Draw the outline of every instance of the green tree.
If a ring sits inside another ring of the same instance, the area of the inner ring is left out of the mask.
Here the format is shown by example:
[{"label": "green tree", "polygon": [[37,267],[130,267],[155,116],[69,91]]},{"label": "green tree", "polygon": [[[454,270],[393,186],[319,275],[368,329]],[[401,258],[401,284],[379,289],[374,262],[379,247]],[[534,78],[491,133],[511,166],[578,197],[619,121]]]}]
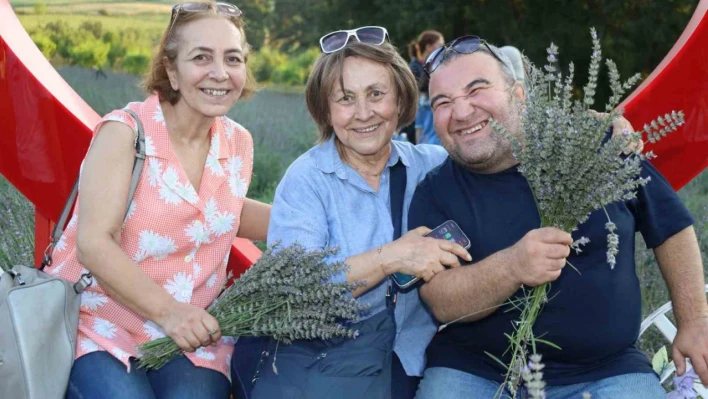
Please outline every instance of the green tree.
[{"label": "green tree", "polygon": [[71,57],[70,50],[78,43],[82,40],[82,36],[78,30],[73,28],[65,21],[61,20],[59,20],[48,23],[39,29],[39,30],[48,35],[56,45],[57,54],[64,59],[68,59]]},{"label": "green tree", "polygon": [[[578,75],[576,81],[583,85],[587,78],[587,67],[591,45],[589,28],[594,26],[600,34],[604,55],[615,60],[622,75],[626,77],[636,72],[649,74],[669,51],[685,27],[697,5],[697,0],[638,0],[630,2],[623,0],[579,0],[571,2],[556,0],[397,0],[273,0],[273,12],[262,20],[254,21],[258,16],[245,15],[250,24],[266,27],[270,44],[285,50],[316,46],[320,37],[330,31],[368,25],[381,25],[388,29],[393,43],[405,55],[406,45],[425,29],[441,30],[447,40],[467,34],[475,34],[499,45],[514,45],[536,63],[544,63],[546,47],[553,41],[560,49],[560,64],[566,67],[571,60],[576,63]],[[599,104],[604,103],[608,95],[606,86],[601,84],[597,99]]]},{"label": "green tree", "polygon": [[121,35],[116,31],[111,30],[104,33],[102,37],[102,41],[109,44],[110,48],[107,57],[107,64],[111,66],[116,66],[119,60],[123,58],[126,55],[127,51],[124,45]]},{"label": "green tree", "polygon": [[103,41],[90,36],[83,41],[69,49],[69,54],[68,61],[73,65],[78,65],[85,68],[100,67],[106,65],[108,53],[111,46]]},{"label": "green tree", "polygon": [[283,68],[288,62],[288,57],[282,52],[270,46],[263,47],[250,58],[251,68],[257,81],[262,82],[270,81],[278,68]]},{"label": "green tree", "polygon": [[150,55],[144,52],[140,52],[134,53],[128,52],[123,59],[122,65],[122,69],[127,72],[136,75],[141,75],[146,72],[150,64],[151,59]]},{"label": "green tree", "polygon": [[38,2],[34,4],[34,13],[38,15],[45,15],[47,11],[47,4],[44,2]]},{"label": "green tree", "polygon": [[97,40],[103,36],[103,27],[101,21],[87,21],[81,22],[80,29],[85,31],[93,35]]},{"label": "green tree", "polygon": [[45,57],[45,58],[50,59],[56,54],[57,47],[53,40],[52,40],[50,36],[40,30],[31,33],[30,35],[33,41]]},{"label": "green tree", "polygon": [[248,42],[257,50],[268,43],[268,38],[270,25],[274,22],[274,5],[276,0],[250,0],[248,1],[229,1],[238,7],[243,13],[246,24],[246,31]]}]

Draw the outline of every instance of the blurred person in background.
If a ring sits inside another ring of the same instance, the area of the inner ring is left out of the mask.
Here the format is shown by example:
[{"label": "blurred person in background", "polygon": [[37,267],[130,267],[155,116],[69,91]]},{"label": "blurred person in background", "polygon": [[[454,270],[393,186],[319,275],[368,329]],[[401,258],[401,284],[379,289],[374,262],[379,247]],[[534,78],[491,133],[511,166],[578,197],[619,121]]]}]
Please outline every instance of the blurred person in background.
[{"label": "blurred person in background", "polygon": [[444,44],[444,37],[440,32],[433,30],[426,30],[421,33],[416,41],[409,45],[409,54],[411,57],[410,67],[416,79],[420,93],[418,108],[414,124],[415,144],[441,144],[435,132],[433,121],[433,114],[428,95],[428,83],[429,79],[423,69],[423,64],[430,54],[435,50]]}]

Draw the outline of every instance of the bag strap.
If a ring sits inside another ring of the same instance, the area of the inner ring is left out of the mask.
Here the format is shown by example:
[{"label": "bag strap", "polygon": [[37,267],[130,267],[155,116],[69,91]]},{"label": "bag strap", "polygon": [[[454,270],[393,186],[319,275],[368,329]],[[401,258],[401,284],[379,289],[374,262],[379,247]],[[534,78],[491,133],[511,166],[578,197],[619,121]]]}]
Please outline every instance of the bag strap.
[{"label": "bag strap", "polygon": [[[401,159],[390,169],[390,208],[391,219],[393,227],[393,240],[400,238],[402,234],[402,224],[404,208],[404,200],[407,183],[407,170]],[[390,275],[387,279],[387,306],[395,304],[397,287],[391,280]]]},{"label": "bag strap", "polygon": [[[129,109],[124,109],[124,111],[131,115],[135,120],[137,128],[137,136],[134,143],[135,151],[135,159],[132,171],[130,188],[128,198],[128,204],[124,218],[124,223],[127,218],[131,203],[141,175],[145,160],[145,142],[144,129],[141,120],[135,112]],[[41,270],[52,264],[52,254],[55,246],[62,236],[68,218],[77,196],[80,177],[78,175],[67,199],[62,212],[52,232],[49,245],[45,250],[44,257],[40,269]]]},{"label": "bag strap", "polygon": [[137,128],[137,136],[134,144],[136,153],[131,177],[131,181],[128,198],[129,199],[128,204],[124,218],[124,223],[127,219],[131,203],[138,185],[145,161],[145,150],[146,146],[145,142],[144,129],[141,121],[137,114],[132,109],[125,109],[135,120]]},{"label": "bag strap", "polygon": [[407,181],[406,166],[400,161],[390,168],[390,198],[391,218],[394,230],[393,236],[393,240],[396,240],[401,237],[402,233],[403,206],[405,190],[406,190]]}]

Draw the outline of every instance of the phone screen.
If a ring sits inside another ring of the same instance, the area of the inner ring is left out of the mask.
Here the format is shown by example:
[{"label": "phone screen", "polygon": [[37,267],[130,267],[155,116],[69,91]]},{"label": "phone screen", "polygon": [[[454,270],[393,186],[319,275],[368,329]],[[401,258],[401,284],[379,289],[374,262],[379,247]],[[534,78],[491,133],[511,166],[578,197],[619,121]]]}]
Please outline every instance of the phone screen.
[{"label": "phone screen", "polygon": [[426,237],[430,237],[439,239],[443,239],[458,243],[460,245],[466,249],[471,245],[469,240],[459,227],[456,222],[452,220],[448,220],[427,234]]},{"label": "phone screen", "polygon": [[[453,220],[448,220],[428,233],[425,237],[429,237],[448,240],[457,243],[466,249],[469,249],[471,243],[467,237]],[[411,275],[400,273],[393,273],[392,277],[396,284],[401,288],[407,288],[420,279]]]}]

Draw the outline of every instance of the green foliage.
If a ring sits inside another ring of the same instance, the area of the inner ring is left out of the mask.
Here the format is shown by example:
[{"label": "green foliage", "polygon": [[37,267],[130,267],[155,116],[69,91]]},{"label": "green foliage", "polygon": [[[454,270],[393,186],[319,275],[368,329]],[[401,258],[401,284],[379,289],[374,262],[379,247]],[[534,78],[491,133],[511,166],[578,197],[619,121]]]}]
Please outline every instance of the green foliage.
[{"label": "green foliage", "polygon": [[276,49],[269,47],[263,47],[249,58],[252,70],[257,81],[262,82],[268,81],[274,74],[276,70],[288,64],[288,59],[287,55]]},{"label": "green foliage", "polygon": [[[581,63],[589,63],[588,47],[575,45],[584,42],[586,28],[592,25],[605,34],[600,40],[607,56],[617,61],[620,73],[628,77],[630,71],[638,71],[645,77],[662,60],[685,27],[697,5],[697,0],[640,0],[636,1],[612,0],[568,2],[559,8],[558,3],[543,0],[505,1],[473,0],[402,0],[394,2],[387,0],[356,1],[324,0],[253,0],[245,2],[234,2],[246,15],[248,41],[257,49],[274,48],[294,57],[290,52],[317,46],[320,36],[330,31],[368,25],[381,25],[387,28],[393,43],[404,53],[406,45],[425,29],[436,29],[442,32],[447,40],[466,34],[476,34],[498,45],[514,45],[532,60],[539,62],[545,57],[545,45],[551,41],[565,50],[560,63],[565,64],[571,59]],[[147,14],[152,3],[145,5],[145,14],[119,16],[120,8],[110,8],[111,16],[91,15],[91,21],[102,21],[104,31],[137,28],[150,33],[151,37],[157,38],[169,20],[169,12]],[[298,68],[282,67],[282,62],[268,62],[269,70],[261,70],[259,81],[284,83],[296,80]],[[22,22],[29,30],[48,22],[44,15],[21,15]],[[109,65],[120,67],[121,47],[112,47]],[[62,19],[77,25],[86,19],[85,15],[61,15]],[[605,85],[598,87],[597,99],[604,103],[611,94]],[[92,0],[98,10],[109,11],[110,0]],[[132,44],[150,51],[156,40]],[[587,81],[587,71],[578,71],[578,81]],[[45,0],[53,6],[66,2],[61,0]],[[86,0],[71,0],[72,4],[90,2]],[[272,77],[278,69],[278,78]]]},{"label": "green foliage", "polygon": [[69,59],[71,56],[69,50],[81,40],[80,33],[76,30],[69,26],[67,22],[61,20],[57,20],[46,24],[45,26],[37,28],[36,30],[30,32],[30,34],[37,32],[43,32],[47,34],[56,45],[58,55],[65,59]]},{"label": "green foliage", "polygon": [[[146,72],[155,45],[159,39],[162,30],[146,29],[139,25],[133,26],[126,25],[118,27],[106,24],[103,20],[94,18],[73,24],[58,18],[29,30],[36,44],[48,59],[58,54],[58,62],[87,67],[98,66],[106,66],[138,76]],[[253,53],[249,59],[249,64],[256,78],[259,82],[290,86],[300,86],[305,84],[312,64],[319,54],[318,48],[313,47],[285,52],[274,46],[263,46],[261,50]],[[97,39],[109,46],[106,53],[106,46],[99,44]]]},{"label": "green foliage", "polygon": [[81,24],[79,29],[91,34],[97,39],[101,38],[103,34],[103,24],[99,21],[94,22],[87,20]]},{"label": "green foliage", "polygon": [[102,40],[105,42],[110,44],[110,48],[107,57],[107,61],[109,65],[114,66],[118,65],[118,61],[124,57],[127,51],[122,41],[120,36],[117,32],[113,31],[108,31],[103,34]]},{"label": "green foliage", "polygon": [[69,49],[69,59],[71,64],[78,65],[87,68],[96,67],[100,67],[106,64],[108,57],[108,53],[111,45],[93,37],[87,37],[85,40],[74,46]]},{"label": "green foliage", "polygon": [[249,43],[256,48],[260,48],[267,43],[266,38],[272,30],[272,26],[278,17],[275,12],[275,6],[276,0],[251,0],[247,1],[228,1],[239,7],[245,16],[247,37]]},{"label": "green foliage", "polygon": [[[564,50],[562,65],[571,60],[584,64],[589,64],[588,46],[576,45],[585,42],[587,28],[594,26],[606,34],[601,39],[604,52],[620,65],[620,73],[625,77],[638,70],[645,77],[663,59],[685,27],[698,3],[696,0],[639,0],[635,1],[615,0],[603,0],[564,2],[540,0],[506,1],[472,0],[381,0],[359,1],[324,0],[257,0],[257,4],[270,3],[273,12],[262,12],[269,7],[263,7],[256,13],[244,10],[249,26],[249,38],[264,37],[264,44],[278,47],[284,51],[318,45],[319,37],[331,31],[369,25],[381,25],[388,29],[392,41],[404,55],[406,45],[426,29],[438,29],[447,40],[467,34],[476,34],[498,45],[513,45],[520,49],[532,60],[538,63],[545,58],[545,46],[551,41]],[[597,98],[603,104],[611,94],[605,85],[598,89]],[[578,81],[584,82],[588,79],[587,71],[579,71]],[[242,2],[233,2],[240,7]]]},{"label": "green foliage", "polygon": [[297,66],[290,62],[276,68],[270,78],[273,83],[289,85],[294,85],[303,84],[306,78],[307,71],[297,68]]},{"label": "green foliage", "polygon": [[47,4],[43,2],[38,2],[34,4],[34,13],[38,15],[42,15],[46,14],[47,10]]},{"label": "green foliage", "polygon": [[63,15],[47,15],[44,20],[33,25],[28,20],[23,22],[43,54],[49,58],[56,56],[53,60],[62,64],[79,65],[85,67],[110,67],[120,70],[124,70],[140,76],[147,67],[145,56],[149,59],[153,47],[157,42],[164,26],[156,29],[152,23],[146,24],[149,19],[137,18],[131,24],[129,18],[125,16],[112,18],[77,16],[68,17]]},{"label": "green foliage", "polygon": [[144,73],[148,68],[150,64],[151,60],[151,55],[144,53],[127,53],[124,58],[121,66],[123,70],[129,73],[136,75],[140,75]]},{"label": "green foliage", "polygon": [[101,21],[84,21],[77,28],[64,21],[58,19],[30,32],[30,33],[37,46],[47,58],[52,58],[56,53],[60,57],[62,62],[87,68],[108,66],[124,70],[137,75],[143,74],[149,64],[150,56],[150,46],[140,45],[145,42],[144,38],[145,34],[138,29],[130,28],[122,30],[105,30]]},{"label": "green foliage", "polygon": [[319,47],[310,47],[306,50],[301,52],[294,58],[293,63],[298,67],[309,71],[312,67],[315,61],[320,54],[321,53]]},{"label": "green foliage", "polygon": [[52,59],[56,53],[57,49],[56,43],[52,40],[50,36],[42,32],[33,32],[30,36],[35,44],[47,59]]},{"label": "green foliage", "polygon": [[271,46],[265,46],[251,56],[249,62],[254,75],[259,82],[268,82],[280,85],[296,86],[305,84],[313,63],[320,53],[318,48],[312,47],[308,49],[289,52],[285,52]]}]

